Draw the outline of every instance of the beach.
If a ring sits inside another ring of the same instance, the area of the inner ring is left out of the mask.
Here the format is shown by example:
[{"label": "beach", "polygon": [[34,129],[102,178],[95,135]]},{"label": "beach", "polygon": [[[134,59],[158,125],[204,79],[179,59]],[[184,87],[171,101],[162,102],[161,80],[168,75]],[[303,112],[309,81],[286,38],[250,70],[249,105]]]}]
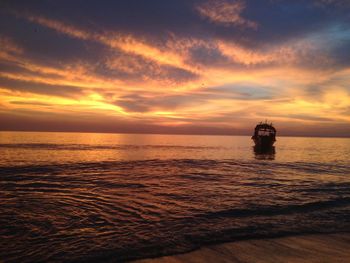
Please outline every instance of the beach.
[{"label": "beach", "polygon": [[250,262],[254,263],[261,262],[292,262],[296,263],[317,262],[350,262],[350,233],[337,233],[335,234],[316,234],[292,236],[278,238],[256,239],[226,243],[217,245],[213,245],[204,247],[189,253],[168,256],[151,259],[147,259],[134,261],[134,263],[174,263],[189,262],[193,263],[198,262],[235,262],[239,263],[244,262]]}]

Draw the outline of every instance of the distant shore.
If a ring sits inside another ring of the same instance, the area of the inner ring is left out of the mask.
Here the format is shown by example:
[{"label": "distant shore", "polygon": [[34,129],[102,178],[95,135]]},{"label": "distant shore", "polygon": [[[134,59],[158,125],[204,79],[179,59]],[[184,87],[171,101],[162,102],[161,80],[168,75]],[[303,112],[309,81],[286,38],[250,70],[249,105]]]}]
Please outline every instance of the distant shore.
[{"label": "distant shore", "polygon": [[134,261],[136,263],[155,263],[208,262],[286,262],[294,262],[300,263],[319,262],[350,262],[350,233],[338,233],[334,234],[314,234],[294,236],[278,238],[256,239],[226,243],[217,245],[206,246],[192,252],[181,254],[150,259],[146,259]]}]

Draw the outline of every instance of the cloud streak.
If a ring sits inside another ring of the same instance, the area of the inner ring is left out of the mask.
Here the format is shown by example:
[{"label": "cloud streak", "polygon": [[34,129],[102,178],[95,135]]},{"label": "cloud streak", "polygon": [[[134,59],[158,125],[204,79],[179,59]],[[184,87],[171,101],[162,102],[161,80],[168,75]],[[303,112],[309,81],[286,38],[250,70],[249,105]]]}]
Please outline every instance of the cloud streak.
[{"label": "cloud streak", "polygon": [[176,67],[183,67],[182,58],[176,54],[163,50],[158,49],[148,44],[144,41],[136,38],[131,35],[126,35],[121,33],[115,32],[103,32],[105,33],[90,32],[64,23],[59,21],[46,18],[39,16],[24,16],[30,21],[38,24],[52,29],[63,34],[65,34],[78,39],[95,41],[103,44],[109,47],[114,49],[118,49],[124,52],[145,57],[146,59],[153,60],[158,63],[162,64],[169,65]]},{"label": "cloud streak", "polygon": [[205,18],[209,19],[211,22],[225,26],[232,26],[230,25],[246,28],[257,29],[258,25],[256,22],[248,20],[242,16],[242,13],[246,7],[245,2],[241,0],[230,1],[224,0],[210,0],[206,2],[198,5],[196,8],[200,15]]}]

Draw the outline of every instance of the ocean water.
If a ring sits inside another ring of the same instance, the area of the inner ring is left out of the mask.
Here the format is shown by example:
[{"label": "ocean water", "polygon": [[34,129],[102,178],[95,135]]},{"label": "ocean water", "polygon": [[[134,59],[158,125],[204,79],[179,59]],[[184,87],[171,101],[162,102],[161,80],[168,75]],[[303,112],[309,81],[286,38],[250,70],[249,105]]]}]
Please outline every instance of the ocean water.
[{"label": "ocean water", "polygon": [[350,231],[350,139],[330,138],[306,138],[278,137],[274,153],[261,154],[254,152],[250,136],[201,136],[110,134],[0,132],[0,261],[9,262],[116,262],[188,251],[207,244],[258,237],[268,237],[292,234]]}]

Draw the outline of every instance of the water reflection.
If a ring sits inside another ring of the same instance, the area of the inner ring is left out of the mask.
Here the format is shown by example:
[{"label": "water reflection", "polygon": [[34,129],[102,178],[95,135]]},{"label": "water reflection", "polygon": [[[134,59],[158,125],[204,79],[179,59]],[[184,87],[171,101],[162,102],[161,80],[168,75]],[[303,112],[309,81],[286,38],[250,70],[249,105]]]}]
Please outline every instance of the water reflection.
[{"label": "water reflection", "polygon": [[350,179],[348,175],[350,170],[350,139],[281,137],[278,142],[278,156],[273,148],[268,151],[252,150],[251,137],[111,134],[11,133],[0,132],[0,225],[5,227],[0,228],[0,262],[44,262],[48,261],[111,262],[117,258],[122,262],[140,257],[153,257],[163,253],[178,253],[187,251],[213,240],[218,242],[262,235],[266,236],[289,232],[302,233],[306,231],[335,231],[350,229]]},{"label": "water reflection", "polygon": [[279,137],[278,144],[278,156],[273,152],[256,152],[252,150],[252,144],[250,136],[209,136],[165,135],[125,134],[88,134],[72,133],[0,132],[0,167],[8,166],[50,164],[121,161],[160,159],[161,160],[186,159],[209,159],[213,160],[224,159],[246,160],[259,159],[273,159],[280,162],[314,162],[348,164],[350,152],[350,138],[323,138]]},{"label": "water reflection", "polygon": [[263,149],[259,147],[254,146],[253,148],[255,156],[255,159],[260,160],[275,160],[275,156],[276,152],[275,147],[273,146],[269,148]]}]

